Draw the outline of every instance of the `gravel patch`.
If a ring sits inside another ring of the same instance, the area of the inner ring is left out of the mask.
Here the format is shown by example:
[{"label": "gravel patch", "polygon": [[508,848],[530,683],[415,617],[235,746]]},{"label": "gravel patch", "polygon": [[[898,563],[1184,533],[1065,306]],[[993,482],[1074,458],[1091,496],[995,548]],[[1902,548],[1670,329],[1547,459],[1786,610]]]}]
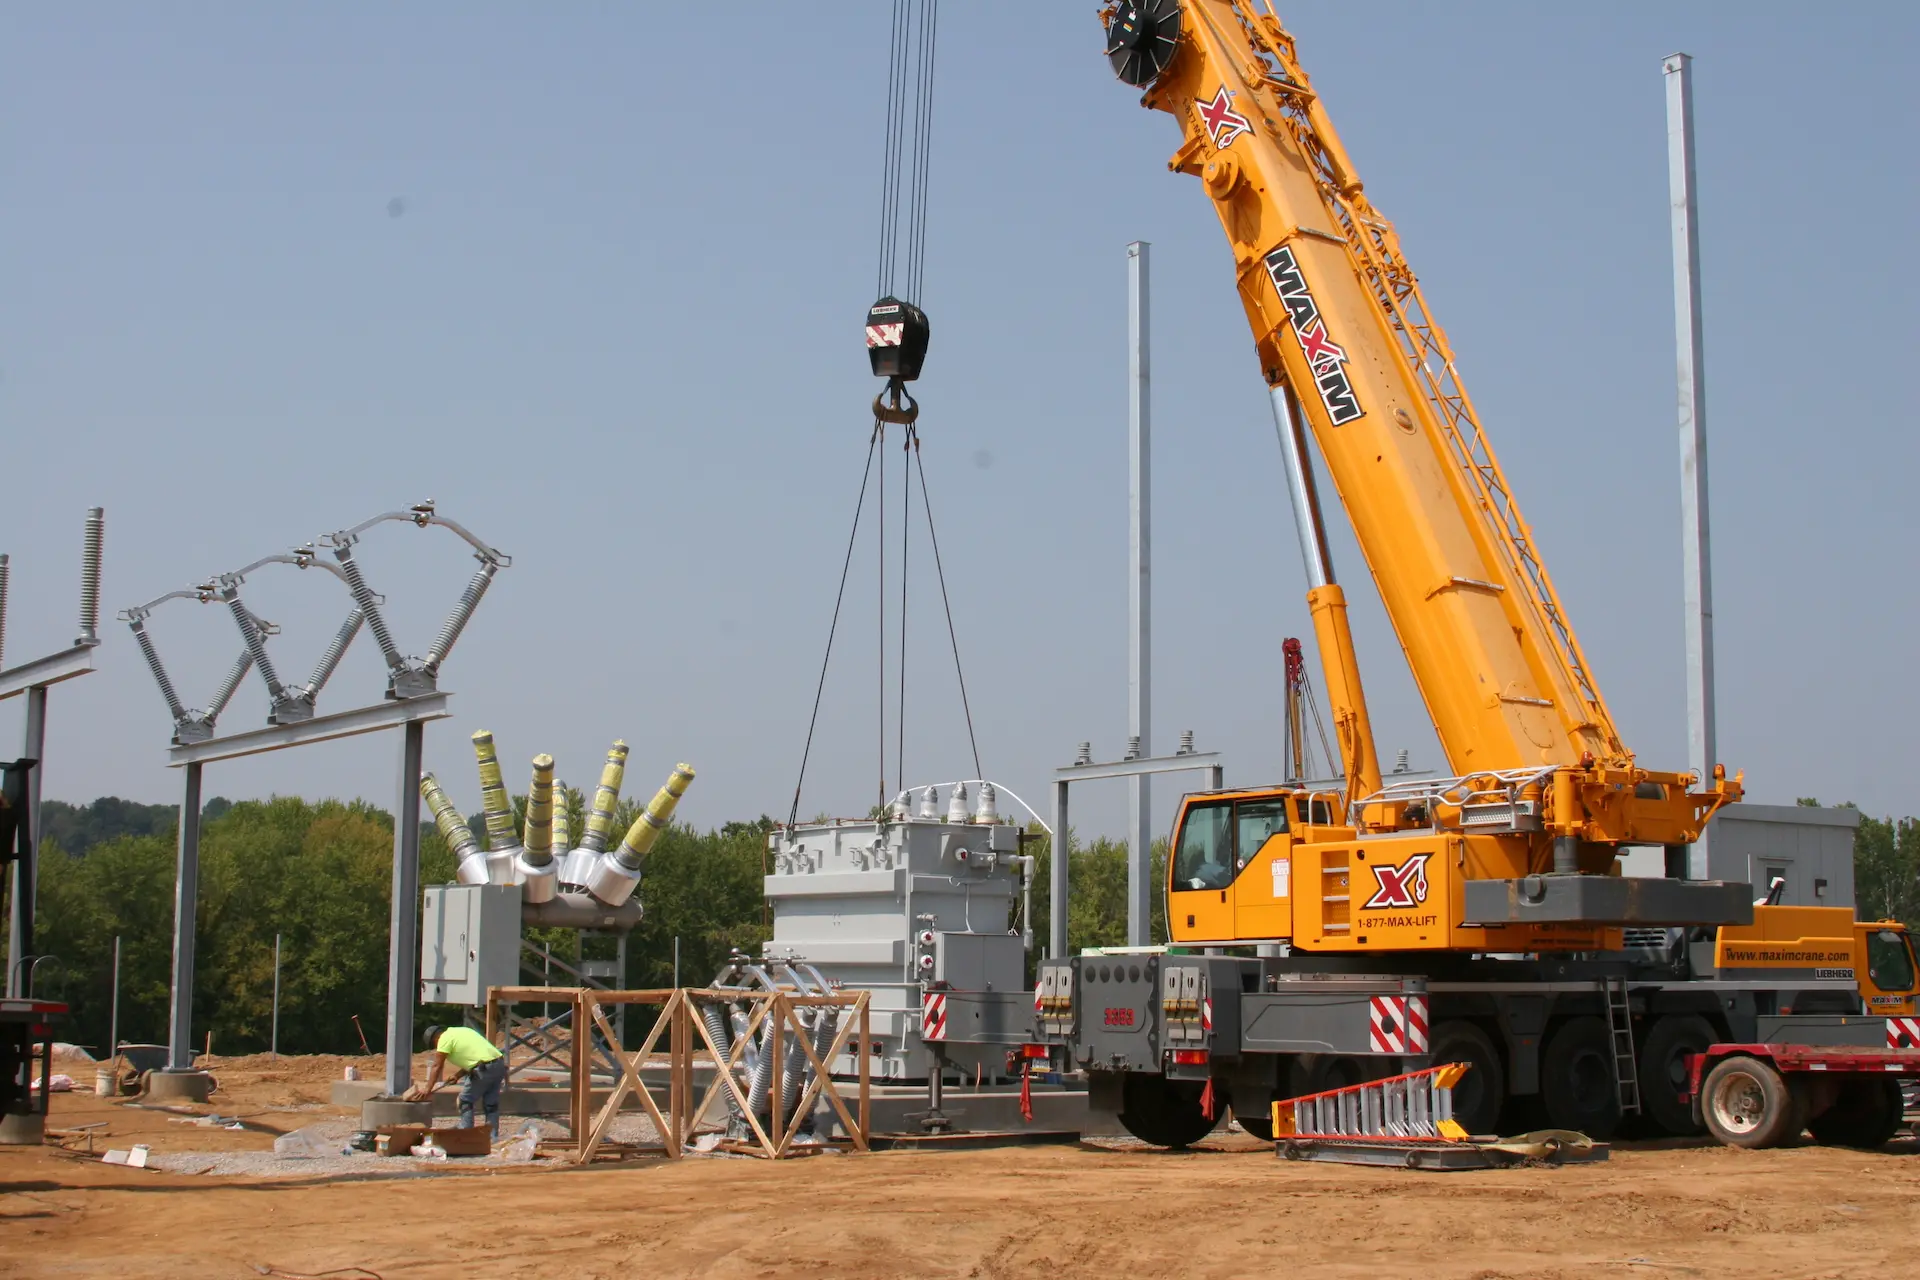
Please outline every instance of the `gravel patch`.
[{"label": "gravel patch", "polygon": [[[168,1172],[198,1175],[310,1179],[416,1177],[446,1175],[474,1169],[510,1167],[557,1168],[567,1163],[562,1156],[537,1155],[533,1161],[511,1161],[498,1154],[438,1160],[406,1156],[393,1157],[349,1150],[346,1145],[358,1126],[351,1120],[326,1118],[302,1130],[321,1140],[330,1154],[315,1156],[288,1156],[269,1151],[214,1152],[152,1152],[148,1166]],[[501,1133],[509,1138],[530,1128],[544,1139],[565,1136],[565,1126],[538,1117],[502,1117]],[[614,1125],[618,1141],[651,1141],[652,1126],[643,1119],[645,1136],[625,1137],[626,1117]]]}]

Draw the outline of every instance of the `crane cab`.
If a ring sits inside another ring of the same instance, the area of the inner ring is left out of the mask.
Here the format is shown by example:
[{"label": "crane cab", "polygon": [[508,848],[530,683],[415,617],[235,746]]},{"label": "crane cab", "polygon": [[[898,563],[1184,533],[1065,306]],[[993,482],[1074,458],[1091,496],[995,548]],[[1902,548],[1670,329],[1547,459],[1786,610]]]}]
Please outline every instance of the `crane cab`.
[{"label": "crane cab", "polygon": [[1250,791],[1195,794],[1184,800],[1173,829],[1167,865],[1169,934],[1171,941],[1276,941],[1291,938],[1293,931],[1293,852],[1303,830],[1311,825],[1325,832],[1335,810],[1332,796],[1289,788],[1271,788]]}]

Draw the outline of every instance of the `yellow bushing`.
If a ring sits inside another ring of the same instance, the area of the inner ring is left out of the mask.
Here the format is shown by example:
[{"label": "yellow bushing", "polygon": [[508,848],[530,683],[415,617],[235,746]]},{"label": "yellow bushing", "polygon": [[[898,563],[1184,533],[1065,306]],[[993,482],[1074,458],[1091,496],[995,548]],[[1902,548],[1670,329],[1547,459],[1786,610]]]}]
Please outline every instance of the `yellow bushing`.
[{"label": "yellow bushing", "polygon": [[505,787],[500,765],[497,758],[492,733],[483,730],[472,734],[472,742],[478,766],[482,797],[482,808],[490,850],[511,849],[517,842],[510,799]]},{"label": "yellow bushing", "polygon": [[449,848],[459,860],[477,851],[478,843],[466,821],[460,815],[432,773],[423,773],[420,782],[420,793],[433,815],[438,829]]},{"label": "yellow bushing", "polygon": [[677,765],[667,782],[656,794],[627,832],[620,849],[620,861],[629,866],[637,866],[669,823],[674,810],[694,776],[694,771],[689,765],[682,763]]},{"label": "yellow bushing", "polygon": [[550,860],[553,840],[553,757],[547,753],[533,757],[531,782],[526,806],[522,844],[531,863],[541,865]]},{"label": "yellow bushing", "polygon": [[618,804],[629,748],[625,740],[616,740],[610,748],[586,823],[581,846],[596,851],[604,851],[610,838],[612,821]]}]

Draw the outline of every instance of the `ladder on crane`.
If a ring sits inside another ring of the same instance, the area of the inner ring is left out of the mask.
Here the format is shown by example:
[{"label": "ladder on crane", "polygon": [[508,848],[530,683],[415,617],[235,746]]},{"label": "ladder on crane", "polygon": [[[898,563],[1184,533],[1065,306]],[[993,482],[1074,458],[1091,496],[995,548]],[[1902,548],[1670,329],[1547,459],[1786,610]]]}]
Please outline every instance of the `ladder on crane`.
[{"label": "ladder on crane", "polygon": [[1641,1101],[1627,981],[1625,977],[1608,977],[1603,981],[1614,1062],[1614,1071],[1621,1115],[1638,1114],[1641,1109]]}]

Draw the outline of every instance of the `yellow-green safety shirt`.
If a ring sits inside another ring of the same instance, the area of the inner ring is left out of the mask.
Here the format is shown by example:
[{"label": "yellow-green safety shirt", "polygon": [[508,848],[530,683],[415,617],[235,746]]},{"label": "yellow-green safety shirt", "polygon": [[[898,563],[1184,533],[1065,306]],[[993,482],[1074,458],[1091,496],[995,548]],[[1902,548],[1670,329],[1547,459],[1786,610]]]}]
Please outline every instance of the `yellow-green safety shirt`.
[{"label": "yellow-green safety shirt", "polygon": [[470,1071],[478,1065],[498,1059],[502,1053],[478,1032],[463,1026],[445,1029],[436,1042],[435,1049],[461,1071]]}]

